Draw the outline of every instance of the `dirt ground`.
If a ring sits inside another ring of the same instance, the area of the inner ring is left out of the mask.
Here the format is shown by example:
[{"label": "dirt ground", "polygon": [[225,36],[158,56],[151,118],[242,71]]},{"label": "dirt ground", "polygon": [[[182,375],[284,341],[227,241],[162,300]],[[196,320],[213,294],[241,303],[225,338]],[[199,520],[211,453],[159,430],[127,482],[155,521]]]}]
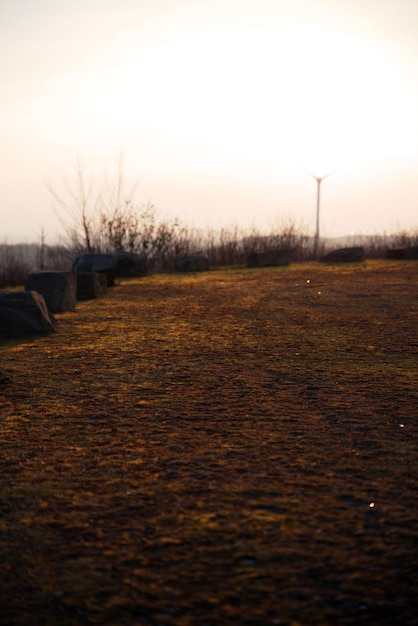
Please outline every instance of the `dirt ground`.
[{"label": "dirt ground", "polygon": [[418,390],[418,263],[379,261],[350,266],[293,265],[285,269],[227,269],[187,275],[159,275],[122,282],[101,299],[77,304],[76,311],[59,314],[56,334],[0,343],[0,578],[0,624],[11,626],[92,625],[207,626],[418,625],[418,475],[417,452]]}]

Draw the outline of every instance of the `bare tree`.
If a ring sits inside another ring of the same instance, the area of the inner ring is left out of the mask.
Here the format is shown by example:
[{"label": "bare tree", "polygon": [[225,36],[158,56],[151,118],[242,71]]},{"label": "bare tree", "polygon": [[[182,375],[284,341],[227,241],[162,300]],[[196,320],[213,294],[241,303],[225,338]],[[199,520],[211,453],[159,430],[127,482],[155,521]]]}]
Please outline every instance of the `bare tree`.
[{"label": "bare tree", "polygon": [[159,268],[172,261],[172,249],[182,247],[180,240],[184,234],[184,229],[176,219],[167,221],[161,220],[154,205],[150,203],[137,205],[133,201],[136,184],[128,188],[124,174],[123,152],[119,154],[115,175],[104,174],[99,184],[91,177],[87,178],[84,166],[80,158],[76,160],[73,179],[64,178],[64,192],[59,194],[52,185],[47,186],[57,205],[55,211],[64,229],[67,243],[74,253],[80,251],[109,253],[125,251],[145,256],[151,267]]},{"label": "bare tree", "polygon": [[64,230],[67,241],[73,249],[84,249],[89,252],[93,252],[92,238],[96,216],[96,210],[97,198],[94,198],[94,192],[92,180],[86,180],[86,176],[84,167],[80,157],[77,157],[74,167],[74,176],[72,181],[64,177],[64,193],[59,193],[49,182],[46,187],[59,206],[53,208]]},{"label": "bare tree", "polygon": [[42,271],[46,269],[46,262],[45,258],[46,248],[46,243],[45,230],[43,224],[40,229],[39,236],[39,269]]}]

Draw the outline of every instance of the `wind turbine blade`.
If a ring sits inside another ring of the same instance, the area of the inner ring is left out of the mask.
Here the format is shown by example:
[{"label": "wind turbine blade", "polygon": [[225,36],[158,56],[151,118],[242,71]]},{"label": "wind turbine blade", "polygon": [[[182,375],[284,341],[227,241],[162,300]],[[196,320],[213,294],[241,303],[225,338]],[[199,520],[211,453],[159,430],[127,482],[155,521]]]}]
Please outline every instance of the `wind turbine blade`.
[{"label": "wind turbine blade", "polygon": [[333,170],[320,178],[319,180],[323,180],[328,177],[332,174],[335,173],[336,169]]}]

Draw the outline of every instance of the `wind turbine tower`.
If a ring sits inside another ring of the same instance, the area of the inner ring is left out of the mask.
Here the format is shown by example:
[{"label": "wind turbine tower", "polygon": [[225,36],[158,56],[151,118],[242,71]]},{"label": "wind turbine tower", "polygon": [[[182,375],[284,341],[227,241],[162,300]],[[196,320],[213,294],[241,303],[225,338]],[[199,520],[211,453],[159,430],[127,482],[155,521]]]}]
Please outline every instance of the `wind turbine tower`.
[{"label": "wind turbine tower", "polygon": [[321,177],[318,177],[308,172],[307,173],[317,181],[317,195],[316,218],[316,229],[314,243],[313,256],[314,260],[317,260],[318,251],[320,235],[320,227],[319,223],[320,213],[320,194],[321,182],[326,178],[330,176],[335,170]]}]

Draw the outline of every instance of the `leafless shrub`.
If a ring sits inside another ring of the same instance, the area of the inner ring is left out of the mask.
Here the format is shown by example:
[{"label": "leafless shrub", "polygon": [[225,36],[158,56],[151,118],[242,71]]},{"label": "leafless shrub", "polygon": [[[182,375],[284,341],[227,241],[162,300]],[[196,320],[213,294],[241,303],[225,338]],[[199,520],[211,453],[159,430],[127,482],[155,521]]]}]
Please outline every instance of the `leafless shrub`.
[{"label": "leafless shrub", "polygon": [[148,266],[151,271],[166,271],[174,268],[176,257],[181,255],[187,247],[185,244],[185,236],[188,230],[177,219],[167,220],[161,219],[157,211],[153,205],[148,205],[139,213],[139,247],[137,251],[146,256]]},{"label": "leafless shrub", "polygon": [[287,218],[274,224],[268,233],[263,233],[255,228],[243,238],[243,245],[246,258],[255,253],[265,251],[269,249],[283,249],[292,250],[292,258],[296,261],[303,261],[312,258],[312,252],[310,244],[312,238],[305,234],[302,228],[291,218]]},{"label": "leafless shrub", "polygon": [[39,244],[10,244],[6,243],[0,244],[0,287],[23,286],[30,273],[38,271],[51,270],[69,270],[71,266],[73,255],[69,249],[63,246],[48,246],[43,238]]},{"label": "leafless shrub", "polygon": [[[292,260],[297,261],[312,260],[316,255],[321,256],[335,247],[360,246],[365,248],[367,258],[386,258],[387,248],[415,245],[418,239],[418,230],[410,231],[399,229],[397,233],[379,236],[350,238],[336,240],[320,239],[317,251],[314,238],[306,234],[307,230],[291,217],[280,220],[265,231],[255,227],[244,232],[237,226],[224,227],[219,230],[203,230],[188,227],[176,219],[164,219],[152,203],[138,205],[133,200],[135,186],[128,190],[123,171],[123,155],[121,154],[117,163],[116,174],[112,177],[105,175],[98,186],[91,176],[87,176],[80,160],[75,163],[73,183],[64,178],[64,192],[62,196],[49,188],[58,205],[57,212],[65,231],[64,247],[74,255],[81,251],[110,253],[120,251],[134,252],[146,258],[149,271],[171,271],[175,266],[176,258],[185,254],[202,254],[207,257],[211,266],[243,265],[249,255],[275,248],[292,250]],[[44,266],[45,250],[42,256]]]},{"label": "leafless shrub", "polygon": [[93,252],[93,242],[94,222],[97,217],[96,206],[97,198],[94,198],[93,182],[91,178],[87,179],[83,165],[80,158],[77,158],[74,168],[73,181],[65,177],[63,180],[64,191],[60,193],[48,182],[47,188],[58,206],[53,208],[64,230],[64,241],[67,246],[75,251],[87,250],[89,252]]},{"label": "leafless shrub", "polygon": [[326,253],[338,247],[349,247],[362,246],[365,251],[365,255],[366,259],[386,259],[388,249],[395,248],[400,248],[418,245],[418,227],[412,227],[408,230],[400,227],[391,233],[376,234],[370,235],[354,235],[326,240],[323,240],[324,249]]},{"label": "leafless shrub", "polygon": [[135,187],[127,188],[123,170],[123,154],[118,159],[116,174],[110,178],[106,173],[98,184],[93,178],[87,176],[79,158],[75,164],[73,181],[64,180],[64,192],[60,195],[50,184],[48,188],[57,204],[56,212],[64,229],[64,239],[66,247],[72,251],[73,255],[79,252],[111,253],[125,251],[145,256],[150,270],[164,270],[170,265],[174,266],[174,251],[183,247],[185,228],[176,219],[163,221],[152,203],[138,205],[133,202]]},{"label": "leafless shrub", "polygon": [[392,237],[391,244],[392,247],[405,247],[414,246],[418,245],[418,225],[407,230],[403,228],[399,228]]},{"label": "leafless shrub", "polygon": [[0,246],[0,287],[13,286],[21,285],[25,281],[30,269],[31,258],[33,251],[32,245],[28,250],[24,251],[22,246],[18,245],[10,245],[5,243]]}]

